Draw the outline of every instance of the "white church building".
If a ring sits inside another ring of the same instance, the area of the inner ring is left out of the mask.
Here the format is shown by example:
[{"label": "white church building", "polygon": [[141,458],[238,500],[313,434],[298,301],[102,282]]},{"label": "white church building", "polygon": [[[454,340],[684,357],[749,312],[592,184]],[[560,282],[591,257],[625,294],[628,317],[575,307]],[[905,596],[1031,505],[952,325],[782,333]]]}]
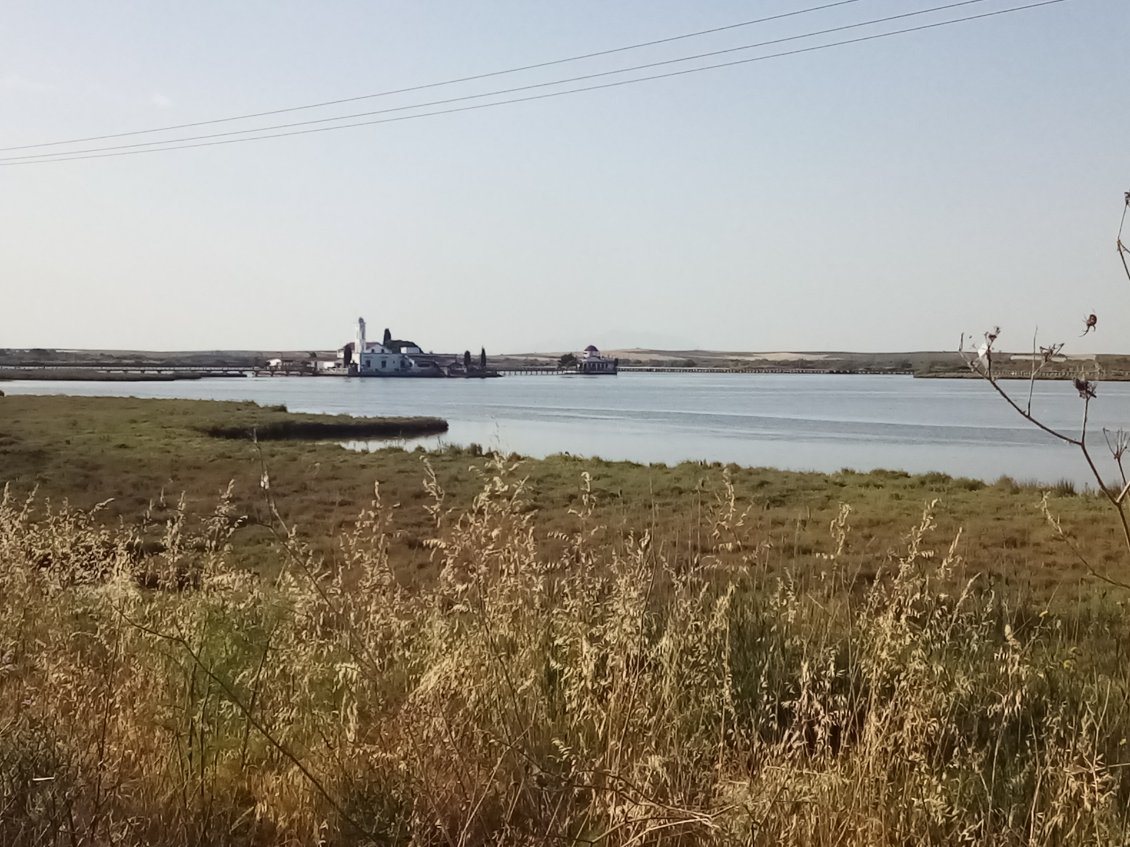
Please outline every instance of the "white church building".
[{"label": "white church building", "polygon": [[390,342],[388,347],[384,343],[368,340],[366,336],[366,321],[359,317],[356,341],[346,345],[338,351],[338,366],[347,371],[362,376],[428,376],[433,369],[430,363],[423,365],[414,358],[424,352],[412,342]]}]

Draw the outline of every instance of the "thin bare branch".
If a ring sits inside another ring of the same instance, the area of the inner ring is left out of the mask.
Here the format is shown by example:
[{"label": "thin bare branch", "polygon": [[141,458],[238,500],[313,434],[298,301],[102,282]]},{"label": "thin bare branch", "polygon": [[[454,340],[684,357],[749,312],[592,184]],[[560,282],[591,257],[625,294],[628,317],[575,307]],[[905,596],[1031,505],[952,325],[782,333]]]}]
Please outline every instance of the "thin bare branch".
[{"label": "thin bare branch", "polygon": [[1128,482],[1123,462],[1123,457],[1127,447],[1130,447],[1130,440],[1125,430],[1119,429],[1114,435],[1114,440],[1112,444],[1110,431],[1104,427],[1103,432],[1105,440],[1119,471],[1124,490]]},{"label": "thin bare branch", "polygon": [[1130,280],[1130,265],[1127,260],[1127,255],[1130,251],[1124,244],[1122,240],[1122,236],[1128,210],[1130,210],[1130,191],[1125,193],[1125,199],[1123,212],[1116,240],[1116,246],[1128,280]]},{"label": "thin bare branch", "polygon": [[1041,509],[1050,526],[1054,529],[1059,539],[1066,544],[1087,571],[1088,575],[1111,586],[1124,590],[1130,591],[1130,583],[1125,583],[1098,572],[1076,544],[1072,538],[1063,528],[1059,518],[1052,514],[1046,492],[1041,502]]},{"label": "thin bare branch", "polygon": [[985,377],[997,393],[1020,415],[1041,430],[1066,443],[1078,446],[1083,446],[1078,439],[1060,432],[1048,426],[1019,406],[1012,398],[999,384],[996,378],[985,374]]}]

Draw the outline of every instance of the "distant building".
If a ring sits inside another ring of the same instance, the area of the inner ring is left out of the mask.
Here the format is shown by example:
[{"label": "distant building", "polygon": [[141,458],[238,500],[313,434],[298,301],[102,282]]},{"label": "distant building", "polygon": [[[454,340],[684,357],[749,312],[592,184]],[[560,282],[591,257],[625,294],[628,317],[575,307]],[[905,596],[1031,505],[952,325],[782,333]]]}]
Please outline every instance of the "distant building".
[{"label": "distant building", "polygon": [[[272,373],[280,372],[285,374],[306,373],[315,373],[323,366],[312,353],[310,358],[287,358],[277,357],[266,360],[266,369]],[[329,365],[337,365],[334,361]]]},{"label": "distant building", "polygon": [[594,345],[589,345],[585,350],[583,356],[576,362],[576,372],[581,374],[604,375],[602,374],[613,375],[618,372],[619,360],[604,357]]},{"label": "distant building", "polygon": [[368,340],[366,336],[366,321],[359,317],[356,340],[345,345],[338,352],[337,366],[349,373],[361,376],[433,376],[436,370],[431,362],[421,362],[414,358],[422,354],[421,348],[412,341],[390,340],[386,343]]}]

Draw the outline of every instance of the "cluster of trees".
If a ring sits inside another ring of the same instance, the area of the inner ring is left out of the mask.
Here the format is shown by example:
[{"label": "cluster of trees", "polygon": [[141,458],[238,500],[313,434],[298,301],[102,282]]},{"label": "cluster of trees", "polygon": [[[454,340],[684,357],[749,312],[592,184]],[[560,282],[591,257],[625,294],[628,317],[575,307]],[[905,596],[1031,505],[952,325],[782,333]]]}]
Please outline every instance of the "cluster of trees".
[{"label": "cluster of trees", "polygon": [[[464,352],[463,362],[464,364],[464,368],[469,371],[472,367],[472,355],[469,350]],[[485,347],[481,349],[479,357],[479,368],[485,370],[487,365],[487,359]]]}]

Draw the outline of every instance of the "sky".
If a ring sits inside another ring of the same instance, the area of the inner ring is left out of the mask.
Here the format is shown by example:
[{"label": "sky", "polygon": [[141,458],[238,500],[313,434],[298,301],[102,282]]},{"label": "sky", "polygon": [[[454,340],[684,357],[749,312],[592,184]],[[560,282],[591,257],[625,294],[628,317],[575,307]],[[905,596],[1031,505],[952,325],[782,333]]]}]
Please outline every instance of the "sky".
[{"label": "sky", "polygon": [[[945,0],[857,0],[830,9],[549,68],[258,119],[82,144],[0,152],[0,346],[123,349],[333,349],[352,337],[357,316],[431,350],[548,351],[633,348],[737,350],[945,350],[998,324],[1005,349],[1029,349],[1037,327],[1042,341],[1067,341],[1067,352],[1130,352],[1130,286],[1113,247],[1130,173],[1130,2],[1079,0],[930,30],[585,93],[294,137],[97,159],[6,165],[11,157],[183,137],[420,104],[752,44],[941,5]],[[294,0],[105,1],[0,0],[0,147],[7,148],[210,120],[422,85],[660,39],[821,5],[821,0],[536,0],[311,2]],[[980,0],[958,9],[598,80],[606,81],[755,56],[1015,6],[1030,0]],[[1098,314],[1097,332],[1082,339],[1083,317]]]}]

